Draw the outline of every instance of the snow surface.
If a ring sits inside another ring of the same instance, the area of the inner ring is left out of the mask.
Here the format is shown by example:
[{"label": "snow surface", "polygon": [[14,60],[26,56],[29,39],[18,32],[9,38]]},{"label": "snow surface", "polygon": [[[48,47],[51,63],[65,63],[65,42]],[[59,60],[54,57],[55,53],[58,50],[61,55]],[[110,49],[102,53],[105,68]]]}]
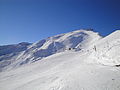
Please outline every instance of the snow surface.
[{"label": "snow surface", "polygon": [[[14,62],[13,62],[0,72],[0,90],[120,90],[120,68],[115,66],[120,64],[119,52],[120,48],[119,44],[120,40],[119,35],[120,37],[120,30],[116,31],[109,35],[103,38],[97,33],[96,33],[92,31],[81,30],[77,30],[72,32],[58,35],[41,40],[29,46],[25,50],[14,56]],[[73,48],[70,51],[69,48]],[[34,59],[34,64],[33,62]]]},{"label": "snow surface", "polygon": [[19,54],[21,52],[27,49],[28,46],[32,44],[30,43],[22,42],[22,43],[10,45],[0,46],[0,72],[1,70],[1,69],[9,65],[16,60],[16,58]]},{"label": "snow surface", "polygon": [[10,71],[1,72],[0,75],[0,90],[120,90],[120,68],[116,67],[111,67],[93,64],[91,64],[85,63],[87,59],[86,57],[91,53],[82,53],[78,52],[66,51],[67,52],[63,52],[55,54],[39,61],[31,64],[14,69]]},{"label": "snow surface", "polygon": [[[116,31],[100,40],[95,43],[94,44],[94,45],[91,49],[91,53],[92,53],[90,57],[91,58],[90,61],[91,59],[90,63],[92,60],[94,64],[96,62],[97,63],[101,63],[101,64],[114,66],[115,65],[120,65],[120,30],[116,30]],[[96,47],[96,51],[95,52],[94,47]]]}]

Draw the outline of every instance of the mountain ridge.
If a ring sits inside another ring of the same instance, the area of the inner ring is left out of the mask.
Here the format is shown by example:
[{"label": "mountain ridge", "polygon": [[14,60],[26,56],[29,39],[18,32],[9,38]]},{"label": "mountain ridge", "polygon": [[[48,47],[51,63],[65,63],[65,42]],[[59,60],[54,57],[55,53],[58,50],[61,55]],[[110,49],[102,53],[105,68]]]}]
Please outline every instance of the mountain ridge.
[{"label": "mountain ridge", "polygon": [[[32,45],[28,46],[27,49],[14,56],[12,59],[8,59],[13,62],[7,66],[0,72],[0,89],[3,90],[120,90],[120,69],[119,65],[120,61],[120,32],[116,31],[105,37],[101,37],[96,33],[88,32],[84,34],[82,34],[82,40],[80,31],[77,32],[67,33],[63,35],[59,35],[47,38],[32,44]],[[61,45],[62,44],[63,44],[62,48],[55,48],[57,47]],[[75,38],[80,39],[80,43],[79,43],[79,39],[78,42]],[[40,57],[40,55],[46,56],[44,57]],[[42,49],[42,55],[41,52],[41,48]],[[38,57],[35,54],[37,53]],[[60,45],[57,43],[61,43]]]},{"label": "mountain ridge", "polygon": [[[11,56],[11,59],[5,60],[4,58],[3,60],[1,59],[2,62],[0,62],[0,67],[2,68],[3,66],[3,68],[8,66],[12,66],[13,67],[23,65],[25,64],[34,62],[39,60],[43,58],[51,55],[57,53],[65,51],[70,49],[74,49],[74,50],[78,51],[82,49],[86,49],[97,40],[101,39],[102,37],[96,32],[95,32],[88,30],[84,30],[80,29],[82,30],[78,30],[70,32],[57,35],[50,37],[47,38],[36,42],[31,44],[26,43],[22,43],[16,44],[16,46],[23,45],[21,44],[25,45],[28,44],[25,49],[20,51],[19,54]],[[15,48],[12,48],[13,52],[15,52]],[[2,55],[0,57],[2,57],[6,58],[6,56]],[[8,57],[11,53],[7,55]],[[9,56],[8,58],[10,58]]]}]

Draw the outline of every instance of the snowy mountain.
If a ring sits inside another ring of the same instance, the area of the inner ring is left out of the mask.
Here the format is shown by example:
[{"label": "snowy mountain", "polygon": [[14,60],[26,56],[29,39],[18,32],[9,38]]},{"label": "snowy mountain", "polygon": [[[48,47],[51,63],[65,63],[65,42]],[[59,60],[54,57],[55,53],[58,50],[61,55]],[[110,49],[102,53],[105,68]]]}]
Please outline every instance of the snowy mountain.
[{"label": "snowy mountain", "polygon": [[120,56],[119,50],[120,40],[119,35],[120,37],[120,31],[118,30],[107,36],[102,38],[98,33],[92,31],[82,30],[79,30],[67,33],[58,35],[44,39],[32,44],[23,45],[21,45],[25,47],[24,49],[20,47],[19,48],[20,50],[11,51],[9,48],[10,52],[5,51],[3,52],[1,51],[5,49],[0,49],[2,54],[1,53],[1,57],[6,57],[13,53],[18,53],[15,55],[11,56],[11,58],[5,59],[1,59],[0,63],[6,61],[11,61],[11,63],[5,66],[0,73],[0,90],[120,90],[120,70],[119,66],[120,62],[119,58]]},{"label": "snowy mountain", "polygon": [[[51,55],[57,53],[65,51],[70,49],[77,50],[77,51],[80,50],[84,50],[86,49],[92,44],[96,41],[100,39],[102,37],[100,36],[99,35],[99,34],[92,31],[82,30],[79,30],[75,31],[63,34],[58,35],[44,39],[32,44],[33,45],[25,44],[21,45],[23,44],[13,45],[4,46],[2,47],[6,49],[4,51],[1,46],[1,55],[0,53],[1,58],[0,67],[8,68],[8,69],[20,66],[26,64],[34,62],[39,60],[43,58]],[[5,56],[4,54],[5,52]],[[7,57],[7,61],[6,59]]]}]

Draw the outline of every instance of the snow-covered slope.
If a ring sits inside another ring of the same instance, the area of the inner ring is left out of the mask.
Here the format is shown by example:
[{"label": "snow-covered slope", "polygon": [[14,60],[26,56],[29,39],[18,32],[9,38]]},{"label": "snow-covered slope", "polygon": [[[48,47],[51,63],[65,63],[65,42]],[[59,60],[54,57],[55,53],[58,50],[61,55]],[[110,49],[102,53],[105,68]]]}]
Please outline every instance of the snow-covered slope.
[{"label": "snow-covered slope", "polygon": [[67,52],[63,52],[52,55],[37,62],[24,66],[18,68],[10,71],[1,72],[0,75],[0,89],[3,90],[120,90],[120,69],[117,67],[111,67],[98,65],[94,64],[89,64],[85,62],[89,59],[87,58],[90,53],[77,52],[69,51],[65,51]]},{"label": "snow-covered slope", "polygon": [[[76,30],[78,31],[74,31],[69,33],[62,34],[47,38],[48,39],[44,39],[32,44],[23,54],[19,56],[22,56],[22,59],[24,56],[24,61],[22,63],[29,59],[30,61],[28,62],[33,62],[44,57],[46,57],[52,55],[52,54],[60,52],[71,49],[85,49],[89,47],[89,45],[93,44],[95,41],[100,39],[102,37],[98,35],[99,34],[92,31],[80,30]],[[20,60],[21,62],[21,57],[19,58]]]},{"label": "snow-covered slope", "polygon": [[[80,30],[76,31],[75,31],[68,33],[62,34],[44,39],[32,44],[33,45],[28,45],[26,49],[24,50],[20,50],[19,54],[17,54],[14,58],[14,62],[13,62],[6,67],[7,69],[6,69],[1,72],[0,73],[0,90],[120,90],[120,68],[115,66],[115,65],[119,65],[120,53],[119,54],[120,46],[119,48],[120,42],[120,30],[116,31],[109,35],[103,38],[96,33],[92,31]],[[8,70],[10,67],[12,69]],[[8,59],[13,60],[13,56],[12,59]],[[35,62],[33,63],[30,62]],[[103,65],[100,64],[105,64]],[[16,66],[21,66],[19,67]]]},{"label": "snow-covered slope", "polygon": [[9,65],[13,62],[14,62],[16,58],[19,54],[21,52],[27,49],[28,46],[32,44],[24,42],[23,42],[22,43],[11,45],[0,46],[0,70],[5,67]]},{"label": "snow-covered slope", "polygon": [[[33,45],[31,45],[26,49],[18,54],[14,56],[14,55],[10,58],[9,59],[9,60],[6,61],[8,62],[4,62],[6,60],[1,60],[3,61],[1,65],[2,67],[3,63],[5,63],[6,64],[5,66],[8,66],[6,67],[4,67],[10,69],[14,67],[16,67],[30,63],[37,61],[43,58],[51,55],[57,53],[72,49],[73,50],[79,51],[80,50],[85,50],[91,45],[98,40],[102,38],[101,37],[98,33],[92,31],[82,30],[79,30],[71,32],[58,35],[51,37],[46,38],[48,39],[44,39],[32,44]],[[6,63],[9,63],[9,62],[7,61],[15,61],[9,64],[11,65],[7,65]],[[7,57],[5,56],[1,56],[5,58]],[[10,54],[11,56],[11,53]]]},{"label": "snow-covered slope", "polygon": [[90,60],[91,63],[92,59],[94,64],[95,62],[100,63],[106,65],[112,65],[112,66],[116,65],[120,65],[120,30],[118,30],[109,35],[98,41],[94,44],[93,49],[91,49],[91,53],[92,53],[90,56],[91,59]]}]

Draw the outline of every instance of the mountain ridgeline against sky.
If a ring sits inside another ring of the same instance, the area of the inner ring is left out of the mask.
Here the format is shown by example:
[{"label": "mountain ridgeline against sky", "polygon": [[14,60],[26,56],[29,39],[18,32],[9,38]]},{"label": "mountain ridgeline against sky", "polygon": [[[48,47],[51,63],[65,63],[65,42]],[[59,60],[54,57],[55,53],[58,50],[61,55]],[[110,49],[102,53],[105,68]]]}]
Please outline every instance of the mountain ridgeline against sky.
[{"label": "mountain ridgeline against sky", "polygon": [[120,90],[120,51],[120,30],[118,30],[105,37],[101,37],[98,33],[88,30],[78,30],[71,32],[62,34],[50,37],[47,38],[36,42],[31,44],[32,43],[25,43],[25,42],[13,45],[10,45],[0,46],[0,90]]},{"label": "mountain ridgeline against sky", "polygon": [[58,35],[41,40],[32,44],[26,43],[21,43],[14,45],[12,45],[0,46],[0,68],[4,68],[9,66],[13,67],[26,64],[29,63],[34,62],[43,58],[51,55],[57,53],[65,51],[71,49],[73,49],[77,51],[86,49],[87,48],[98,40],[101,39],[101,35],[100,37],[98,33],[88,30],[90,31],[84,30],[79,30],[75,31]]},{"label": "mountain ridgeline against sky", "polygon": [[[56,53],[72,50],[72,51],[76,51],[91,52],[91,55],[88,56],[91,58],[89,62],[99,63],[109,65],[114,65],[119,64],[120,60],[119,53],[118,52],[120,48],[119,49],[120,40],[119,38],[120,32],[119,30],[103,38],[97,33],[90,30],[77,30],[75,31],[58,35],[50,37],[47,38],[36,42],[32,44],[30,43],[25,43],[25,42],[13,45],[10,45],[0,46],[0,69],[9,69],[23,65],[32,63],[42,59],[43,58],[47,57]],[[118,56],[115,56],[116,55]]]}]

